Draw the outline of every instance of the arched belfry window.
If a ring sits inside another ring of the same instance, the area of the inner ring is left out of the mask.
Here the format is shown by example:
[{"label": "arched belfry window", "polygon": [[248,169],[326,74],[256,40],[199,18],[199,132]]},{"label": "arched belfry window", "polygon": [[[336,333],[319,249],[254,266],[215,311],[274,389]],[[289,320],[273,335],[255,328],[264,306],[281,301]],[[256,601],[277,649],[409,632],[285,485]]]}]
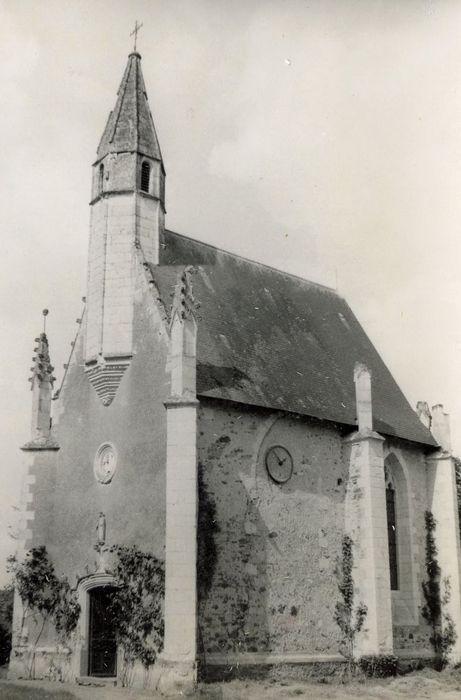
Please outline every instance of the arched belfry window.
[{"label": "arched belfry window", "polygon": [[387,520],[388,540],[389,556],[390,578],[390,584],[391,590],[399,590],[399,584],[398,560],[397,541],[397,529],[396,506],[396,495],[395,484],[389,471],[386,467],[385,473],[386,481],[386,504]]},{"label": "arched belfry window", "polygon": [[104,165],[101,163],[99,167],[99,175],[98,188],[98,192],[101,193],[103,192],[104,182]]},{"label": "arched belfry window", "polygon": [[143,161],[141,168],[141,190],[145,192],[149,192],[150,176],[150,165],[147,161]]}]

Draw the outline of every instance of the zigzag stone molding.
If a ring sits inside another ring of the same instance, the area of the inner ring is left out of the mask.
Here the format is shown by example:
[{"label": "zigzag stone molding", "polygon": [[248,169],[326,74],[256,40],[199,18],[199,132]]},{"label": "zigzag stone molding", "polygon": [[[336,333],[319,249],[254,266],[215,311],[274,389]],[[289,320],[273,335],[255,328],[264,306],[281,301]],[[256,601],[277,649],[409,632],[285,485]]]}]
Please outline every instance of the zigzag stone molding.
[{"label": "zigzag stone molding", "polygon": [[102,355],[96,363],[86,367],[85,371],[91,384],[102,401],[104,406],[109,406],[114,399],[124,373],[130,364],[131,356],[103,358]]}]

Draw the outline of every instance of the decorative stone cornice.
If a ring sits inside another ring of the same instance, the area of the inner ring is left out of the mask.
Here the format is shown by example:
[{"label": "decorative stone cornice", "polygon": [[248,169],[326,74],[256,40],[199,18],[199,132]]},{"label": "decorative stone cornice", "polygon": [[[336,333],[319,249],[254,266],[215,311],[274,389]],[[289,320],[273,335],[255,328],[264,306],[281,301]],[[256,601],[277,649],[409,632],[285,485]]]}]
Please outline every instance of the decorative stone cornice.
[{"label": "decorative stone cornice", "polygon": [[90,206],[101,200],[115,196],[124,195],[131,195],[136,194],[144,198],[160,202],[160,203],[165,214],[166,210],[163,202],[159,197],[143,191],[139,189],[125,189],[121,190],[107,190],[99,194],[93,199],[89,203]]},{"label": "decorative stone cornice", "polygon": [[23,451],[44,451],[48,450],[52,451],[56,451],[60,449],[60,445],[54,440],[54,438],[49,435],[47,436],[41,436],[34,439],[24,444],[20,449]]},{"label": "decorative stone cornice", "polygon": [[100,356],[96,362],[86,366],[85,371],[91,384],[102,401],[104,406],[109,406],[114,399],[122,378],[131,361],[131,356],[115,357],[105,357]]},{"label": "decorative stone cornice", "polygon": [[438,462],[446,460],[446,461],[454,459],[453,458],[452,453],[442,449],[435,452],[435,453],[425,457],[427,463],[428,462]]},{"label": "decorative stone cornice", "polygon": [[361,430],[363,431],[357,431],[345,437],[343,440],[344,443],[356,444],[357,443],[372,440],[380,442],[384,442],[385,438],[373,430],[369,431]]},{"label": "decorative stone cornice", "polygon": [[194,407],[194,408],[198,407],[200,402],[194,397],[182,396],[173,396],[164,401],[164,405],[167,409],[171,408]]}]

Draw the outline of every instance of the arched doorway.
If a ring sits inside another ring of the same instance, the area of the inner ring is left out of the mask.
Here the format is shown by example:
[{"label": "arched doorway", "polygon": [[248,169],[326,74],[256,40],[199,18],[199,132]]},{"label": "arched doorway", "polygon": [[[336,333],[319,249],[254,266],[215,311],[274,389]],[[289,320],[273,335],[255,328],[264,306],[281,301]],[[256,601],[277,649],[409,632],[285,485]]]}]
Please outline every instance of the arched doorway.
[{"label": "arched doorway", "polygon": [[89,602],[88,652],[88,675],[100,677],[115,677],[117,673],[117,651],[114,622],[111,607],[113,598],[114,588],[110,586],[102,586],[88,590]]},{"label": "arched doorway", "polygon": [[110,607],[111,597],[116,586],[113,576],[104,572],[89,575],[80,580],[77,589],[78,600],[81,610],[78,626],[73,668],[76,677],[96,676],[109,678],[117,676],[117,652],[113,621],[110,614]]}]

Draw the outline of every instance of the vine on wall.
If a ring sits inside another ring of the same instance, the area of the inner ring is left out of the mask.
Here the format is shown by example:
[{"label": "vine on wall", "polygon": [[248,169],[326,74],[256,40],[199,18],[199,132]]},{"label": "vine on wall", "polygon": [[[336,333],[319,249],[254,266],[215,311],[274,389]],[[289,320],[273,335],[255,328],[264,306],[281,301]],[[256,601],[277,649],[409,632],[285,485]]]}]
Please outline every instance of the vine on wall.
[{"label": "vine on wall", "polygon": [[115,546],[110,549],[116,555],[114,570],[116,584],[112,600],[110,613],[114,622],[116,638],[121,650],[123,664],[121,678],[122,686],[131,685],[133,669],[136,661],[140,661],[146,672],[154,662],[163,645],[164,627],[163,607],[164,593],[164,563],[151,554],[140,551],[136,546]]},{"label": "vine on wall", "polygon": [[457,493],[457,500],[458,510],[459,522],[460,536],[461,534],[461,461],[458,457],[454,457],[455,476]]},{"label": "vine on wall", "polygon": [[220,529],[217,521],[216,506],[210,495],[209,490],[204,479],[204,468],[203,464],[199,463],[198,468],[198,498],[199,502],[198,515],[198,531],[199,535],[197,543],[197,570],[198,598],[199,602],[206,600],[211,587],[218,557],[216,541],[216,535]]},{"label": "vine on wall", "polygon": [[22,613],[19,632],[19,643],[21,644],[27,622],[33,620],[36,626],[37,633],[32,643],[32,648],[29,660],[25,656],[26,671],[29,678],[35,678],[35,659],[37,646],[47,623],[51,622],[54,626],[61,642],[65,642],[76,627],[80,613],[80,607],[77,601],[76,594],[71,588],[66,578],[58,579],[45,547],[41,546],[30,549],[26,554],[23,561],[19,561],[15,555],[8,558],[8,570],[13,574],[13,581],[22,603]]},{"label": "vine on wall", "polygon": [[13,587],[9,585],[1,589],[0,590],[0,666],[1,666],[7,663],[9,659],[11,648],[12,627],[13,605]]},{"label": "vine on wall", "polygon": [[430,641],[436,655],[436,664],[439,669],[443,668],[448,662],[449,653],[455,643],[457,636],[453,620],[446,609],[451,596],[450,583],[448,576],[442,579],[441,572],[437,557],[438,552],[435,540],[436,521],[431,511],[425,511],[426,539],[426,566],[427,580],[422,583],[423,594],[426,602],[421,611],[423,617],[431,627]]},{"label": "vine on wall", "polygon": [[338,581],[338,588],[341,595],[341,600],[336,603],[335,607],[334,618],[342,633],[346,659],[347,658],[351,664],[354,657],[354,648],[356,636],[362,628],[367,614],[367,607],[363,602],[359,602],[354,608],[354,585],[352,572],[354,560],[353,553],[353,542],[349,535],[345,535],[342,540],[342,550],[341,557],[338,563],[337,571]]}]

